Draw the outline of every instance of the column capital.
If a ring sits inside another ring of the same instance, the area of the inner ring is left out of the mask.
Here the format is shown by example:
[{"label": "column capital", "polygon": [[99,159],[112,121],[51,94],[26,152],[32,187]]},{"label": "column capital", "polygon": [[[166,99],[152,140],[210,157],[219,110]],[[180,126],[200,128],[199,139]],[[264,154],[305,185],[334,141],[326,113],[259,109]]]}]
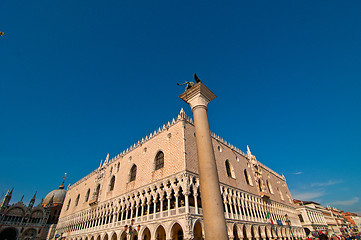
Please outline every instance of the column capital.
[{"label": "column capital", "polygon": [[216,98],[216,95],[211,91],[201,82],[199,82],[189,89],[180,95],[179,96],[180,98],[190,105],[192,110],[196,107],[200,106],[203,107],[207,108],[208,103],[212,100]]}]

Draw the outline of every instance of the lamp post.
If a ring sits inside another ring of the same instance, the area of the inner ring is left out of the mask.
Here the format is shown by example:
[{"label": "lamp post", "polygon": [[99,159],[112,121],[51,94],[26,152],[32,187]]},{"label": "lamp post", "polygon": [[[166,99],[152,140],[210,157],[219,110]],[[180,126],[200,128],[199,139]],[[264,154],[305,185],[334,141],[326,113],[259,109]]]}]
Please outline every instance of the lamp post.
[{"label": "lamp post", "polygon": [[125,232],[128,237],[127,238],[131,240],[132,240],[133,235],[137,235],[140,229],[140,225],[136,226],[136,230],[137,229],[136,231],[134,227],[133,228],[134,220],[133,218],[131,221],[131,224],[130,225],[126,225],[124,226]]},{"label": "lamp post", "polygon": [[286,220],[285,221],[287,225],[288,225],[293,239],[295,240],[292,229],[291,225],[291,221],[290,221],[288,216],[286,213],[285,216]]}]

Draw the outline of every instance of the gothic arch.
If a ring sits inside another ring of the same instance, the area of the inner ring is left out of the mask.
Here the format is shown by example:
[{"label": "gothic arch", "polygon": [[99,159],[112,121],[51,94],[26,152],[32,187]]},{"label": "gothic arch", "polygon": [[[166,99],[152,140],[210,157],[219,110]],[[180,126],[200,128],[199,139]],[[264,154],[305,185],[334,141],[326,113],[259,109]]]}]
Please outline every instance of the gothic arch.
[{"label": "gothic arch", "polygon": [[184,231],[181,225],[177,222],[175,222],[172,226],[170,232],[169,232],[172,239],[175,240],[181,239],[182,240],[184,239]]},{"label": "gothic arch", "polygon": [[234,223],[231,225],[233,238],[235,240],[240,240],[240,236],[239,229],[236,223]]},{"label": "gothic arch", "polygon": [[164,152],[161,150],[159,150],[155,156],[154,161],[154,171],[158,170],[164,167]]},{"label": "gothic arch", "polygon": [[131,182],[136,180],[137,170],[137,165],[135,164],[133,164],[129,172],[129,176],[128,180],[130,180],[127,182]]},{"label": "gothic arch", "polygon": [[90,192],[90,188],[88,188],[87,192],[84,199],[84,202],[87,202],[89,199]]},{"label": "gothic arch", "polygon": [[200,220],[201,219],[197,219],[195,223],[194,224],[192,229],[193,229],[194,240],[200,240],[204,239],[204,229]]},{"label": "gothic arch", "polygon": [[259,228],[259,235],[262,239],[266,239],[267,235],[266,237],[266,229],[264,225],[260,225]]},{"label": "gothic arch", "polygon": [[151,232],[148,227],[144,227],[146,228],[142,229],[141,233],[140,231],[141,240],[150,240],[151,238]]},{"label": "gothic arch", "polygon": [[105,240],[109,240],[108,234],[106,233],[105,233],[102,239]]},{"label": "gothic arch", "polygon": [[251,228],[252,226],[248,224],[245,224],[243,227],[243,235],[244,239],[248,240],[252,240],[252,233]]},{"label": "gothic arch", "polygon": [[259,226],[254,224],[251,229],[252,229],[251,234],[252,234],[252,238],[259,239],[260,235],[259,237]]},{"label": "gothic arch", "polygon": [[154,235],[157,240],[166,240],[166,233],[165,229],[163,225],[160,224],[155,228]]},{"label": "gothic arch", "polygon": [[115,179],[116,181],[115,175],[112,175],[112,176],[109,182],[109,191],[113,191],[115,186]]},{"label": "gothic arch", "polygon": [[232,165],[228,159],[225,161],[225,165],[227,176],[235,179],[236,178],[235,175],[234,169]]},{"label": "gothic arch", "polygon": [[247,169],[244,169],[244,173],[245,179],[247,184],[253,186],[253,183],[251,177],[248,172]]},{"label": "gothic arch", "polygon": [[126,240],[127,239],[127,235],[125,231],[123,231],[120,235],[120,240]]}]

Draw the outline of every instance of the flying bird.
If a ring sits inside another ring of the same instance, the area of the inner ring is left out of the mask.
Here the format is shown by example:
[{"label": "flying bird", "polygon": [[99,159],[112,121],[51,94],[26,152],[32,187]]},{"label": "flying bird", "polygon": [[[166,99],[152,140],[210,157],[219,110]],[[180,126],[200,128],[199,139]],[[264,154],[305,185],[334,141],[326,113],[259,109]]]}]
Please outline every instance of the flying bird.
[{"label": "flying bird", "polygon": [[4,34],[5,33],[0,31],[0,36],[3,36]]}]

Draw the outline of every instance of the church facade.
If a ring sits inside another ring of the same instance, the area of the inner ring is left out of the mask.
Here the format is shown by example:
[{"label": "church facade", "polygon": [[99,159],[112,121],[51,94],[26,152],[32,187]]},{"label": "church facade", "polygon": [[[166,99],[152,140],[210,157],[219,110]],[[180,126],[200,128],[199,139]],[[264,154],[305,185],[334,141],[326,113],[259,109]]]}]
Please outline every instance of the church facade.
[{"label": "church facade", "polygon": [[41,203],[35,206],[36,196],[36,192],[28,205],[23,204],[23,197],[19,202],[12,204],[10,203],[12,196],[13,190],[7,192],[4,198],[0,204],[0,240],[42,240],[51,239],[54,235],[56,226],[62,207],[63,202],[67,191],[64,188],[64,181],[58,188],[50,192]]},{"label": "church facade", "polygon": [[[97,169],[68,188],[56,230],[57,236],[73,240],[112,240],[135,239],[149,240],[192,239],[204,239],[204,227],[202,217],[202,200],[199,183],[195,130],[193,122],[182,110],[177,118],[152,133],[112,159],[107,158]],[[216,160],[229,239],[285,239],[306,237],[286,182],[285,178],[259,162],[247,146],[247,154],[212,133],[212,142]]]}]

